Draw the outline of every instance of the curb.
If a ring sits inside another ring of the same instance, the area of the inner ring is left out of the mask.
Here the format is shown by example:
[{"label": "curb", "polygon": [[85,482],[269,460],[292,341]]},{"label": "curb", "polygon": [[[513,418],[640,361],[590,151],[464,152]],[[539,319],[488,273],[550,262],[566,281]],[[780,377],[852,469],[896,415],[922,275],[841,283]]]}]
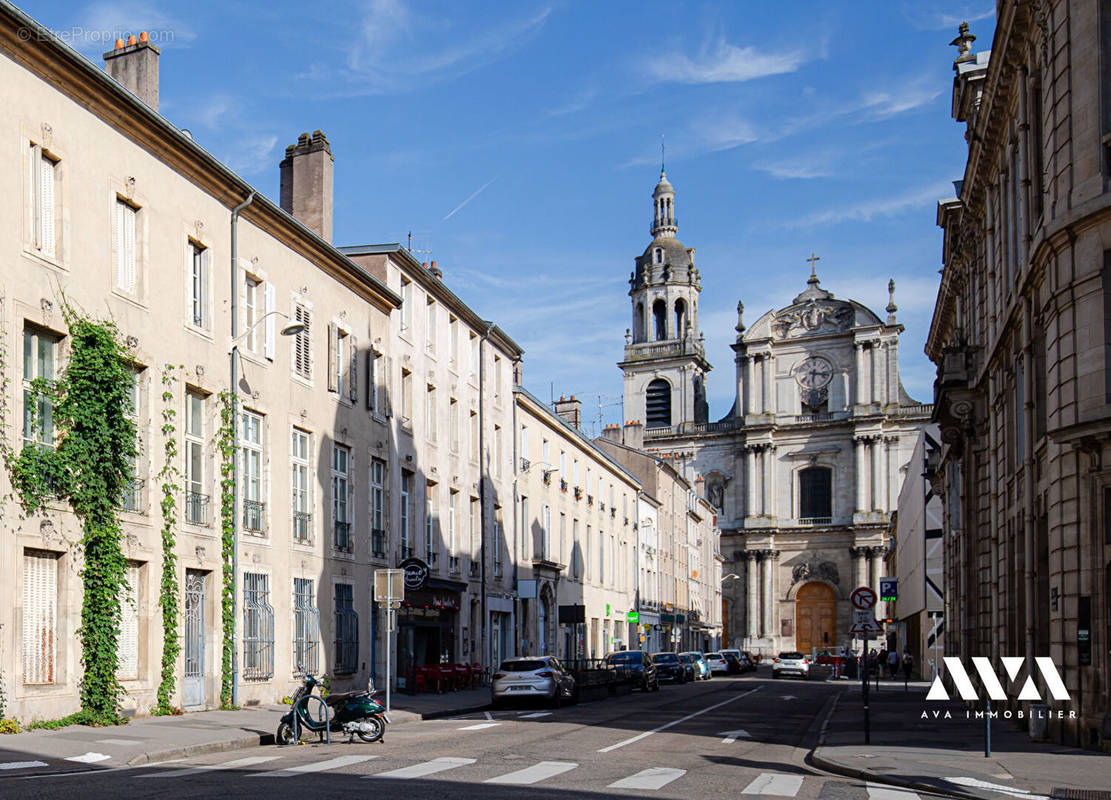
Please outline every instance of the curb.
[{"label": "curb", "polygon": [[958,789],[925,782],[907,779],[883,773],[878,773],[865,769],[859,769],[847,766],[819,755],[816,747],[810,754],[810,759],[819,767],[827,771],[847,777],[909,789],[919,792],[926,792],[932,794],[941,794],[962,800],[985,800],[985,796],[969,793]]},{"label": "curb", "polygon": [[244,749],[264,745],[274,744],[274,735],[269,733],[256,733],[235,738],[221,741],[202,743],[167,749],[137,755],[127,762],[127,766],[138,766],[180,758],[185,758],[198,755]]},{"label": "curb", "polygon": [[478,712],[492,710],[492,706],[489,702],[484,704],[461,708],[453,709],[445,709],[421,713],[419,712],[407,712],[419,715],[419,719],[426,720],[437,719]]}]

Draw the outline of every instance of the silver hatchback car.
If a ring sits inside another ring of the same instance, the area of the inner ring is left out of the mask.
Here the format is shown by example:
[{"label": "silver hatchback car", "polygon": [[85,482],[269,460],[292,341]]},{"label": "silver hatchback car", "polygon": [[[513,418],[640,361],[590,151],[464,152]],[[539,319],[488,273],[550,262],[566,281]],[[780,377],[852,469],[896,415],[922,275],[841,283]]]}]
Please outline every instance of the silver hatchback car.
[{"label": "silver hatchback car", "polygon": [[511,658],[503,662],[492,676],[491,695],[492,706],[498,706],[509,700],[544,699],[558,706],[567,700],[573,699],[575,692],[575,681],[573,676],[555,657],[549,656]]}]

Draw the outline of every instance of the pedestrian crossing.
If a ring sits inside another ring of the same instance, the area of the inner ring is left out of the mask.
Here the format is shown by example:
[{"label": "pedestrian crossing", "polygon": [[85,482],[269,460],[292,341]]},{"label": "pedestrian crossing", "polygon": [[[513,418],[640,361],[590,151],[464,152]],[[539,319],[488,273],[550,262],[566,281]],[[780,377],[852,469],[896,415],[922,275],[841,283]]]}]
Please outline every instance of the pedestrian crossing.
[{"label": "pedestrian crossing", "polygon": [[[679,767],[655,766],[617,777],[612,762],[585,764],[567,761],[537,761],[498,773],[497,766],[505,767],[504,759],[485,763],[476,758],[444,756],[405,764],[387,756],[364,754],[347,754],[283,766],[282,761],[289,757],[296,758],[304,754],[303,750],[291,748],[291,752],[237,758],[210,764],[178,765],[163,770],[157,764],[136,768],[134,777],[142,779],[185,778],[237,771],[238,776],[265,783],[270,779],[280,779],[324,773],[339,774],[363,780],[403,781],[410,780],[442,780],[463,783],[515,786],[542,786],[547,783],[561,785],[561,778],[574,784],[591,783],[612,790],[651,792],[667,789],[678,792],[698,791],[698,774]],[[784,798],[813,798],[825,782],[838,779],[827,776],[768,771],[762,772],[747,771],[735,786],[743,786],[739,793],[749,797],[777,800]],[[856,794],[841,795],[856,800],[922,800],[915,791],[874,783],[855,783]],[[232,780],[232,775],[222,775],[221,780]]]}]

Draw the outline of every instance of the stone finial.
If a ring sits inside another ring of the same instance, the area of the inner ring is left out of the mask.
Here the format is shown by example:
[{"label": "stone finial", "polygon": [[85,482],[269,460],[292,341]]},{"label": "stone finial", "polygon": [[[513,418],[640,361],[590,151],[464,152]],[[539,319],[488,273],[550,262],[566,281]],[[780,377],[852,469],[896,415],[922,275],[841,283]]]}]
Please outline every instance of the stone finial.
[{"label": "stone finial", "polygon": [[734,330],[737,332],[737,339],[739,340],[746,328],[743,319],[743,312],[744,308],[742,300],[737,302],[737,323]]},{"label": "stone finial", "polygon": [[898,309],[894,299],[895,287],[895,283],[893,279],[890,279],[888,285],[889,301],[885,309],[888,313],[887,324],[896,324],[896,313]]},{"label": "stone finial", "polygon": [[949,44],[958,48],[958,56],[954,62],[957,63],[970,60],[974,57],[971,51],[971,44],[976,40],[976,36],[970,33],[969,25],[967,21],[963,21],[959,26],[959,35]]},{"label": "stone finial", "polygon": [[625,342],[626,346],[631,345],[631,332],[628,327],[625,332]]}]

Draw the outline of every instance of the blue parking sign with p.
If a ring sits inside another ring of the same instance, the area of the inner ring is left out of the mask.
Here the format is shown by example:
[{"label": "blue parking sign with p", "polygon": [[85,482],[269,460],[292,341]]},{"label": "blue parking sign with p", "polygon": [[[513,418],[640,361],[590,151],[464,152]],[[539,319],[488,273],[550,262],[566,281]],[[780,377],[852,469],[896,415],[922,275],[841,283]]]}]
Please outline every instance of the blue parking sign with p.
[{"label": "blue parking sign with p", "polygon": [[898,594],[898,578],[880,578],[880,601],[896,601]]}]

